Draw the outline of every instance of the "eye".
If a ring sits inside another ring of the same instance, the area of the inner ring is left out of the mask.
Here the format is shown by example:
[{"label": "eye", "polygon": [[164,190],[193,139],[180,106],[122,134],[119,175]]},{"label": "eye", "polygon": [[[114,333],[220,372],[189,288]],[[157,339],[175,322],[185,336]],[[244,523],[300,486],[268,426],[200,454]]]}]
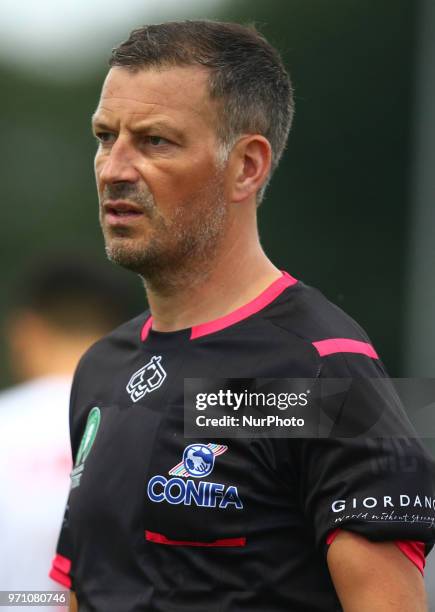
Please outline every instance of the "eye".
[{"label": "eye", "polygon": [[150,135],[147,137],[147,141],[154,147],[160,146],[164,145],[169,144],[170,141],[162,137],[155,135]]},{"label": "eye", "polygon": [[113,133],[100,131],[95,133],[95,137],[99,143],[103,144],[107,144],[111,142],[114,138],[115,137]]}]

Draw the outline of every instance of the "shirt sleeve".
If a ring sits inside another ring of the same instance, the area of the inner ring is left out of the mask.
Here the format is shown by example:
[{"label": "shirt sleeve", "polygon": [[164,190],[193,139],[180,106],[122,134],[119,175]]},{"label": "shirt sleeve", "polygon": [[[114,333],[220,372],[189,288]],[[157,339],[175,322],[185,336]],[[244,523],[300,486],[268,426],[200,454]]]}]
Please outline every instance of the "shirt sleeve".
[{"label": "shirt sleeve", "polygon": [[[326,393],[320,396],[321,407],[330,423],[329,433],[318,438],[298,441],[296,461],[301,478],[301,500],[304,513],[312,527],[317,545],[326,555],[328,534],[338,529],[347,529],[374,541],[408,541],[423,542],[426,556],[432,548],[435,538],[435,480],[434,462],[418,438],[409,421],[392,384],[376,354],[357,354],[336,352],[323,357],[319,374],[320,382],[325,385]],[[347,385],[337,384],[337,379],[347,378]],[[334,394],[334,385],[340,390]]]},{"label": "shirt sleeve", "polygon": [[[69,512],[70,502],[69,496],[65,509],[55,553],[49,573],[50,578],[69,589],[74,590],[74,566],[73,539],[71,529]],[[79,371],[83,360],[83,357],[76,370],[71,389],[69,415],[70,437],[71,451],[73,462],[77,452],[78,440],[75,409]]]},{"label": "shirt sleeve", "polygon": [[53,559],[49,575],[52,579],[69,589],[73,589],[72,550],[72,546],[69,522],[69,503],[67,503],[63,519],[55,555]]},{"label": "shirt sleeve", "polygon": [[[399,549],[417,568],[424,577],[425,557],[425,543],[408,540],[401,541],[395,539],[394,543]],[[326,542],[329,546],[341,530],[337,529],[328,533]]]}]

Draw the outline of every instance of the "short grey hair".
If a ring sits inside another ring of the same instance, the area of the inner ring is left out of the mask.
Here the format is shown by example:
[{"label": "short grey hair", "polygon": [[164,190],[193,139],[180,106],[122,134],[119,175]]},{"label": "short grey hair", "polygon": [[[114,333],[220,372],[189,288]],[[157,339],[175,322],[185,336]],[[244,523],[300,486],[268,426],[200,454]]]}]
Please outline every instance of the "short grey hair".
[{"label": "short grey hair", "polygon": [[272,151],[271,173],[257,195],[257,202],[261,201],[266,187],[284,152],[294,112],[293,91],[289,75],[284,66],[278,51],[252,26],[205,20],[194,20],[143,26],[132,31],[128,39],[113,49],[109,62],[109,66],[120,66],[135,70],[145,67],[196,65],[205,66],[210,72],[208,82],[210,98],[218,103],[218,124],[216,128],[219,145],[217,163],[224,164],[238,138],[244,134],[261,134],[269,141]]}]

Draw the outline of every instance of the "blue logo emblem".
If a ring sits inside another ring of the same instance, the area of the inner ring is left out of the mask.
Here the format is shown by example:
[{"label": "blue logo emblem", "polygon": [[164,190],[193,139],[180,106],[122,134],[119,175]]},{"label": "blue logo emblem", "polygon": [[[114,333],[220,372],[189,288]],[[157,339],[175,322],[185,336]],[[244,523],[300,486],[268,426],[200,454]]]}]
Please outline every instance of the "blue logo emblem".
[{"label": "blue logo emblem", "polygon": [[158,503],[165,501],[172,505],[184,504],[188,506],[193,505],[201,507],[211,507],[223,509],[233,506],[238,510],[243,509],[243,504],[239,496],[237,487],[202,480],[198,481],[193,480],[188,477],[201,478],[210,474],[214,467],[215,457],[224,453],[228,450],[227,446],[214,443],[203,444],[199,443],[187,446],[184,451],[182,460],[168,472],[173,478],[168,478],[162,475],[155,475],[149,481],[147,487],[148,498],[153,502]]},{"label": "blue logo emblem", "polygon": [[194,477],[204,477],[210,474],[214,467],[214,462],[215,456],[212,450],[207,446],[203,444],[191,444],[185,448],[183,455],[183,465],[188,474]]}]

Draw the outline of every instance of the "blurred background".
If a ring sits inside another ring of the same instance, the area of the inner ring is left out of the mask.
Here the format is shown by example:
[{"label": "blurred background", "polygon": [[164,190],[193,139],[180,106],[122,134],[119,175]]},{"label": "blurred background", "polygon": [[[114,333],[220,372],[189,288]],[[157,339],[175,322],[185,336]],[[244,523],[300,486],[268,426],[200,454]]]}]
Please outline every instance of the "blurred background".
[{"label": "blurred background", "polygon": [[[98,225],[92,163],[95,145],[89,129],[90,115],[95,110],[111,47],[127,37],[129,30],[138,24],[169,19],[204,17],[252,22],[281,50],[292,77],[296,98],[296,114],[288,149],[259,213],[263,245],[276,264],[308,283],[316,286],[364,325],[393,376],[432,376],[435,371],[435,285],[433,281],[435,258],[435,203],[435,3],[431,0],[271,0],[107,0],[68,0],[60,4],[54,0],[27,0],[24,4],[6,0],[0,4],[1,180],[4,189],[0,228],[1,318],[5,321],[18,283],[30,260],[67,249],[104,262],[103,244]],[[125,271],[132,316],[145,308],[139,280]],[[3,337],[0,347],[0,389],[13,381]]]},{"label": "blurred background", "polygon": [[[95,144],[90,132],[90,117],[96,106],[111,48],[127,37],[131,28],[145,23],[184,18],[214,18],[254,23],[281,52],[291,75],[295,91],[296,113],[288,148],[259,212],[262,243],[275,264],[307,283],[317,287],[352,316],[366,329],[392,376],[435,377],[435,0],[172,0],[65,0],[61,4],[55,0],[3,0],[0,4],[0,97],[2,213],[0,219],[0,314],[3,331],[0,340],[0,391],[33,376],[13,360],[30,338],[45,346],[77,325],[63,309],[64,288],[46,262],[81,260],[82,272],[77,272],[78,287],[88,289],[92,273],[105,279],[93,311],[106,312],[105,304],[117,302],[108,294],[122,296],[122,307],[106,325],[139,314],[146,306],[140,279],[106,262],[99,227],[92,166]],[[13,442],[24,422],[24,413],[17,421],[17,405],[30,404],[25,394],[34,388],[24,386],[3,395],[1,432]],[[62,378],[62,438],[59,442],[58,477],[64,483],[70,466],[62,457],[67,445],[67,392],[78,346],[75,342],[61,372]],[[60,299],[63,329],[46,327],[49,295]],[[32,293],[32,268],[45,265],[44,280]],[[96,328],[83,331],[83,343],[104,331]],[[99,267],[80,276],[89,261]],[[64,484],[59,486],[59,505],[64,505]],[[41,364],[40,355],[32,355],[28,363]],[[30,477],[23,462],[22,478]],[[11,345],[11,333],[16,329],[18,333]]]}]

